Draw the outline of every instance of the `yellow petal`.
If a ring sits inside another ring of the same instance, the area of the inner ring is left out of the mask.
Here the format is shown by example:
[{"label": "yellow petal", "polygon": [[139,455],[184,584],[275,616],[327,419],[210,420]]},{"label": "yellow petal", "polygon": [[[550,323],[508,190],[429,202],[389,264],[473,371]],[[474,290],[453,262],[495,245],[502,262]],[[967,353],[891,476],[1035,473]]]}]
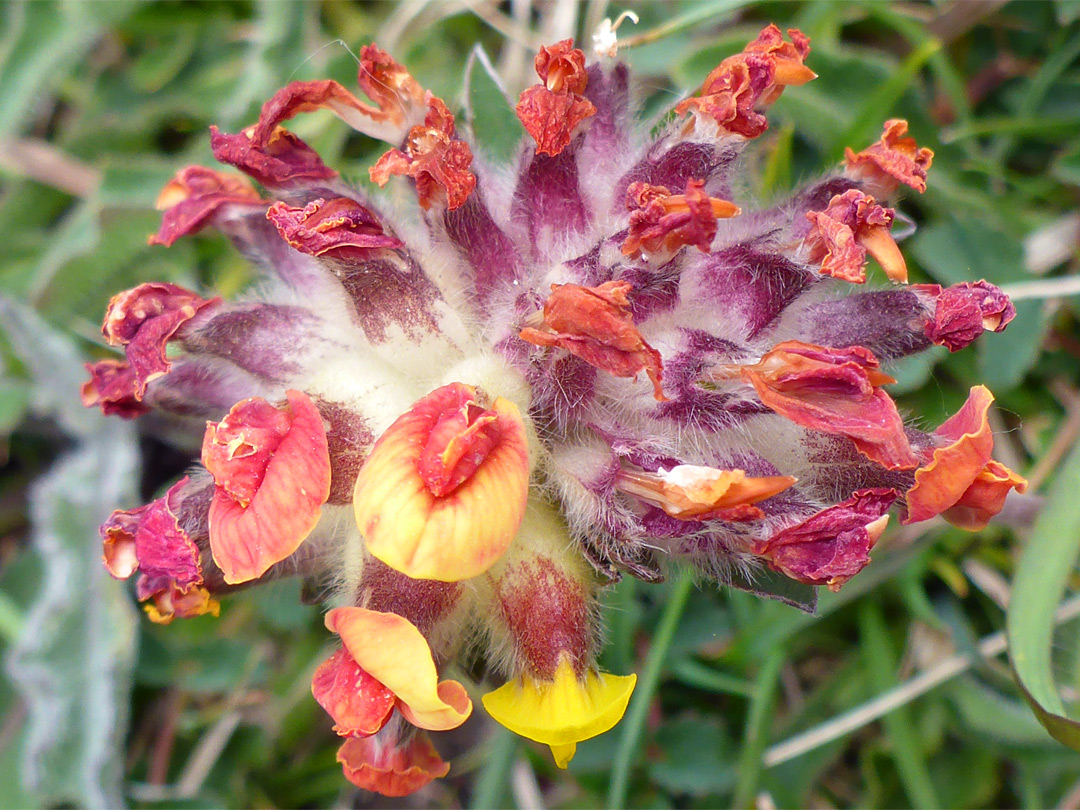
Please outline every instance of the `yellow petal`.
[{"label": "yellow petal", "polygon": [[[450,490],[438,495],[421,473],[420,463],[439,417],[473,403],[481,396],[471,387],[456,382],[428,394],[390,426],[377,441],[355,484],[354,507],[357,523],[373,556],[411,578],[451,582],[470,578],[486,571],[506,551],[522,520],[528,495],[528,452],[523,419],[514,403],[497,397],[487,412],[495,416],[490,428],[496,439],[476,467]],[[443,457],[460,455],[460,449],[452,441]]]},{"label": "yellow petal", "polygon": [[411,724],[430,730],[447,730],[460,726],[471,714],[472,704],[461,684],[451,680],[439,682],[436,668],[427,640],[413,624],[401,616],[354,607],[345,607],[330,610],[325,617],[326,627],[339,635],[344,646],[358,666],[393,692],[398,701],[398,709]]},{"label": "yellow petal", "polygon": [[572,745],[600,734],[612,728],[623,716],[636,682],[636,675],[616,676],[589,670],[583,680],[578,678],[568,657],[563,657],[552,681],[541,681],[525,676],[483,696],[484,707],[495,720],[517,734],[551,746],[557,762],[563,758],[562,768],[573,754]]},{"label": "yellow petal", "polygon": [[567,744],[561,744],[551,745],[550,748],[556,765],[561,769],[565,769],[576,753],[576,743],[569,743]]}]

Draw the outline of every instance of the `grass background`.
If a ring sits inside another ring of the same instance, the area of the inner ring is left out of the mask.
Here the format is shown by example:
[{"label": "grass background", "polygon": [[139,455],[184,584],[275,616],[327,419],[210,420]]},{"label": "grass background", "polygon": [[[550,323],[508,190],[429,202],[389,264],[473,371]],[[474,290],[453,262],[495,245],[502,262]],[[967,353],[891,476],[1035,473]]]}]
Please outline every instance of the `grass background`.
[{"label": "grass background", "polygon": [[[677,580],[655,587],[626,581],[612,591],[606,668],[642,677],[631,710],[616,730],[582,745],[568,772],[556,771],[545,752],[476,718],[443,739],[452,774],[417,798],[373,803],[399,806],[638,807],[1080,807],[1080,756],[1051,739],[1025,703],[1002,652],[1007,615],[1014,661],[1032,695],[1059,716],[1080,697],[1080,621],[1051,627],[1062,589],[1071,587],[1080,532],[1080,390],[1077,261],[1080,238],[1080,2],[781,3],[699,2],[627,3],[642,20],[619,30],[651,111],[694,89],[710,69],[772,20],[810,34],[816,82],[785,92],[749,162],[763,201],[782,193],[878,136],[883,119],[900,116],[936,155],[927,194],[907,196],[900,207],[919,227],[903,246],[916,283],[988,279],[1015,292],[1019,315],[1009,330],[957,355],[930,354],[895,368],[900,406],[931,427],[957,408],[971,385],[985,382],[996,394],[997,457],[1052,494],[1010,506],[1000,524],[972,535],[936,522],[887,532],[871,566],[811,618],[780,605]],[[145,280],[165,280],[230,295],[245,286],[249,271],[222,238],[207,234],[165,250],[144,245],[159,220],[151,206],[160,187],[184,164],[212,164],[206,127],[234,131],[254,121],[260,104],[289,79],[335,78],[352,87],[356,65],[348,50],[375,38],[456,109],[466,94],[490,103],[490,87],[461,79],[469,50],[482,43],[514,92],[530,82],[531,47],[570,34],[582,37],[610,10],[601,2],[427,3],[146,3],[106,1],[7,3],[0,10],[0,473],[0,646],[20,687],[0,679],[0,808],[73,805],[342,807],[373,804],[342,779],[328,722],[309,694],[309,681],[328,641],[316,609],[298,604],[298,585],[284,582],[226,599],[222,617],[155,626],[135,615],[125,591],[100,571],[95,527],[117,502],[149,498],[189,457],[128,425],[101,420],[77,405],[82,360],[104,355],[98,324],[109,295]],[[366,168],[383,148],[325,115],[297,118],[294,129],[347,177],[366,185]],[[514,134],[491,125],[493,155],[512,149]],[[855,717],[840,736],[829,733],[851,712]],[[801,734],[800,749],[780,745]],[[1059,720],[1059,737],[1076,733]]]}]

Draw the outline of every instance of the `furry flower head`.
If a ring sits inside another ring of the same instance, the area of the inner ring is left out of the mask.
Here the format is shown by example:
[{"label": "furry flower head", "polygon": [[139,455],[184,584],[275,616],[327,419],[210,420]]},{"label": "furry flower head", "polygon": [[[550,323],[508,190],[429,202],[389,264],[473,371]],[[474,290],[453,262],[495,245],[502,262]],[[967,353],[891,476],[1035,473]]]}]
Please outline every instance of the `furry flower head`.
[{"label": "furry flower head", "polygon": [[[940,515],[966,529],[983,526],[1025,481],[991,458],[990,391],[976,386],[963,410],[930,434],[909,427],[889,393],[889,362],[937,344],[959,351],[987,330],[1002,331],[1016,313],[1002,292],[987,282],[906,286],[907,268],[890,231],[895,215],[888,199],[902,184],[923,192],[933,153],[917,147],[902,121],[886,121],[882,139],[770,209],[736,193],[741,153],[768,127],[767,110],[785,90],[815,79],[808,37],[768,25],[744,51],[725,60],[652,132],[634,117],[628,68],[608,55],[592,63],[569,39],[541,49],[534,62],[539,81],[519,97],[522,141],[510,171],[486,165],[449,108],[376,45],[362,49],[358,82],[367,102],[335,81],[293,82],[267,101],[257,122],[237,134],[211,130],[214,155],[249,177],[201,167],[184,168],[162,194],[163,222],[151,242],[166,245],[210,226],[224,233],[264,274],[258,295],[231,304],[166,284],[144,284],[111,300],[103,332],[127,357],[92,364],[83,401],[126,419],[155,411],[202,441],[202,466],[148,506],[115,513],[102,528],[106,566],[120,579],[139,571],[138,592],[154,622],[217,612],[223,590],[284,575],[301,575],[331,594],[327,626],[341,641],[314,676],[313,693],[345,740],[339,755],[347,779],[387,795],[405,795],[448,772],[427,734],[457,727],[477,708],[462,683],[442,675],[455,658],[477,648],[507,682],[483,697],[487,713],[516,732],[548,745],[564,767],[578,742],[609,730],[625,712],[635,678],[599,672],[599,590],[625,574],[658,582],[668,562],[686,564],[724,584],[770,595],[766,580],[780,575],[812,587],[838,589],[866,565],[895,505],[908,523]],[[390,147],[369,170],[374,184],[403,183],[415,190],[416,209],[404,217],[345,181],[283,123],[320,108]]]}]

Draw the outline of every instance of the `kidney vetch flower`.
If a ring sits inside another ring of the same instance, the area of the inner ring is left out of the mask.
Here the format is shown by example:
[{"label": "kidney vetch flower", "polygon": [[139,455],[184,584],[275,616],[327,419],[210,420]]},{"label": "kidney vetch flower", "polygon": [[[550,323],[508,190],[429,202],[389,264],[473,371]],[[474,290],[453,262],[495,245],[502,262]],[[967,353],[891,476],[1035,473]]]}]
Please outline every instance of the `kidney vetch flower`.
[{"label": "kidney vetch flower", "polygon": [[[428,733],[457,728],[476,709],[463,683],[444,676],[451,663],[478,650],[505,682],[483,696],[483,710],[514,732],[549,746],[563,768],[580,742],[613,728],[627,708],[635,677],[601,672],[599,591],[624,574],[658,582],[667,563],[684,563],[722,584],[768,593],[766,572],[835,591],[864,567],[896,504],[905,523],[941,516],[963,528],[980,529],[1025,482],[991,457],[990,391],[977,385],[960,411],[931,433],[909,427],[889,394],[888,362],[938,344],[958,352],[985,331],[1002,331],[1016,313],[1005,294],[987,282],[909,285],[888,202],[901,186],[924,191],[933,154],[906,135],[905,121],[886,121],[881,139],[770,208],[738,193],[741,151],[768,128],[766,111],[786,89],[813,80],[808,37],[770,25],[651,129],[634,117],[629,73],[608,40],[591,63],[570,39],[539,49],[537,79],[516,104],[523,138],[511,168],[490,166],[448,106],[375,45],[362,48],[358,83],[366,101],[335,81],[294,81],[267,101],[256,124],[233,134],[210,128],[214,156],[240,173],[190,166],[161,193],[162,225],[149,241],[165,246],[210,226],[225,234],[262,273],[257,293],[232,303],[163,283],[145,283],[111,299],[102,331],[125,356],[90,364],[83,402],[127,419],[150,413],[202,445],[201,465],[147,506],[113,513],[102,529],[105,565],[118,579],[138,574],[136,593],[155,622],[219,612],[223,592],[280,576],[303,576],[329,593],[326,626],[338,641],[313,678],[312,691],[343,740],[339,755],[346,779],[386,795],[406,795],[448,772]],[[346,182],[283,123],[318,109],[390,147],[369,170],[374,184],[403,183],[414,189],[417,208],[403,215]],[[864,291],[871,256],[888,280]]]}]

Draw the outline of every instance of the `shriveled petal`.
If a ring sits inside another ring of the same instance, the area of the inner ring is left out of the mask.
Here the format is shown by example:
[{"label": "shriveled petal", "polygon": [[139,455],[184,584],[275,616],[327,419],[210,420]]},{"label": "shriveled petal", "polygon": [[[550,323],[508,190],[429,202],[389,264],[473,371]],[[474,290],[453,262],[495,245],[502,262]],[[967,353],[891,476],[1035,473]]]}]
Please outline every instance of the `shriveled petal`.
[{"label": "shriveled petal", "polygon": [[902,420],[893,401],[879,386],[895,381],[879,370],[879,363],[871,352],[857,345],[842,349],[820,347],[798,341],[785,341],[767,352],[758,364],[714,369],[713,379],[722,379],[736,372],[753,387],[764,405],[801,426],[826,433],[847,436],[864,455],[890,469],[902,469],[916,467],[918,462],[906,437]]},{"label": "shriveled petal", "polygon": [[585,65],[585,54],[581,49],[575,48],[573,39],[566,39],[549,46],[540,46],[534,61],[534,67],[545,88],[553,92],[583,93],[587,89],[588,77]]},{"label": "shriveled petal", "polygon": [[473,387],[456,383],[441,387],[416,403],[379,437],[357,479],[354,500],[355,517],[371,553],[391,567],[413,578],[455,581],[475,576],[486,570],[506,551],[524,515],[528,492],[528,453],[524,425],[516,405],[500,397],[488,404]]},{"label": "shriveled petal", "polygon": [[940,514],[962,528],[980,529],[1000,509],[1009,490],[1014,488],[1022,492],[1026,489],[1026,481],[991,459],[993,436],[988,417],[994,397],[985,386],[974,386],[962,408],[932,434],[941,444],[933,450],[931,459],[915,472],[915,484],[906,494],[907,514],[903,522],[908,524],[929,519]]},{"label": "shriveled petal", "polygon": [[166,355],[166,346],[199,312],[220,304],[220,298],[207,300],[176,285],[165,283],[146,283],[116,295],[110,300],[101,332],[111,345],[125,347],[128,363],[135,378],[132,394],[141,400],[148,382],[168,372],[171,365]]},{"label": "shriveled petal", "polygon": [[553,680],[539,680],[527,675],[509,682],[498,689],[483,696],[484,707],[495,720],[517,734],[551,746],[559,767],[566,767],[574,752],[570,746],[603,733],[617,724],[624,714],[636,682],[636,675],[618,676],[589,670],[580,680],[568,658],[562,658]]},{"label": "shriveled petal", "polygon": [[207,589],[199,585],[191,585],[186,588],[180,588],[171,582],[162,586],[149,584],[153,581],[145,577],[140,580],[138,591],[140,600],[151,600],[143,606],[149,619],[156,624],[168,625],[176,618],[192,618],[203,615],[220,616],[220,603],[212,597]]},{"label": "shriveled petal", "polygon": [[1010,491],[1014,489],[1021,493],[1027,491],[1028,481],[995,460],[990,460],[955,504],[942,512],[944,519],[954,526],[970,531],[978,531],[986,527],[992,518],[1000,512]]},{"label": "shriveled petal", "polygon": [[338,198],[328,201],[318,198],[299,209],[278,201],[268,209],[267,217],[290,245],[301,252],[316,256],[328,255],[338,258],[362,258],[374,249],[403,247],[403,243],[395,237],[385,234],[382,224],[372,212],[351,198]]},{"label": "shriveled petal", "polygon": [[887,511],[899,495],[894,489],[877,488],[857,491],[846,501],[825,509],[799,524],[782,530],[767,540],[755,542],[751,547],[754,553],[766,558],[771,567],[796,580],[814,585],[824,585],[834,592],[869,563],[869,553],[884,530],[888,520]]},{"label": "shriveled petal", "polygon": [[945,288],[933,284],[913,285],[912,289],[934,298],[933,317],[925,321],[924,330],[927,338],[936,344],[946,346],[950,352],[956,352],[966,347],[987,330],[997,332],[1003,331],[1016,315],[1016,309],[1006,294],[996,286],[984,280],[973,282],[964,282]]},{"label": "shriveled petal", "polygon": [[[771,497],[793,485],[797,479],[789,476],[747,477],[745,471],[737,469],[726,470],[694,465],[678,465],[668,470],[662,468],[656,473],[631,470],[624,470],[619,474],[616,485],[621,489],[657,505],[669,515],[682,520],[703,520],[712,518],[731,519],[723,514],[729,510],[751,505]],[[762,516],[760,510],[756,510],[755,518]]]},{"label": "shriveled petal", "polygon": [[739,53],[724,60],[708,75],[697,96],[680,102],[675,109],[680,115],[690,111],[711,118],[721,130],[754,139],[768,128],[767,120],[756,109],[772,104],[778,99],[787,85],[802,85],[815,78],[816,74],[803,64],[809,53],[809,39],[797,29],[787,29],[792,42],[785,42],[779,28],[771,23]]},{"label": "shriveled petal", "polygon": [[341,736],[369,736],[376,733],[386,725],[394,709],[395,699],[393,692],[360,667],[345,649],[339,649],[316,669],[312,682],[312,691],[316,700],[334,720],[334,731]]},{"label": "shriveled petal", "polygon": [[655,399],[666,400],[662,390],[662,360],[660,354],[647,343],[634,325],[627,295],[633,286],[627,281],[611,281],[596,287],[585,287],[572,284],[552,284],[552,293],[544,304],[544,330],[526,326],[518,335],[525,341],[541,346],[564,348],[594,366],[617,377],[636,377],[643,370],[653,383]]},{"label": "shriveled petal", "polygon": [[885,197],[894,192],[901,182],[922,193],[926,190],[927,171],[931,165],[934,154],[929,148],[919,148],[913,138],[904,136],[908,129],[907,121],[900,119],[892,119],[885,122],[883,135],[879,141],[858,153],[849,148],[845,148],[845,160],[848,174],[865,181],[874,194]]},{"label": "shriveled petal", "polygon": [[428,92],[427,97],[428,111],[423,124],[413,127],[407,138],[404,152],[396,148],[388,151],[369,170],[370,179],[381,187],[386,185],[391,175],[406,175],[414,179],[421,208],[428,209],[434,205],[444,205],[451,211],[463,205],[476,186],[476,176],[469,170],[473,157],[468,144],[455,138],[454,118],[443,101]]},{"label": "shriveled petal", "polygon": [[137,570],[141,572],[136,589],[138,600],[150,602],[144,608],[154,623],[168,624],[176,617],[184,618],[206,614],[218,616],[220,607],[205,588],[198,547],[181,525],[180,508],[189,490],[189,479],[185,476],[162,497],[133,511],[116,510],[100,528],[103,544],[104,563],[110,574],[119,579],[127,579]]},{"label": "shriveled petal", "polygon": [[396,738],[382,739],[381,734],[367,738],[352,737],[343,744],[337,753],[337,761],[342,764],[345,777],[355,786],[391,797],[399,797],[411,795],[435,779],[446,776],[451,766],[440,758],[427,734],[420,732],[413,735],[403,745]]},{"label": "shriveled petal", "polygon": [[104,415],[116,415],[126,419],[132,419],[149,412],[149,408],[142,403],[141,396],[136,395],[139,389],[138,376],[127,362],[111,359],[85,364],[91,378],[81,386],[81,399],[84,406],[89,407],[99,406]]},{"label": "shriveled petal", "polygon": [[399,712],[413,725],[430,730],[446,730],[459,727],[472,712],[472,704],[461,684],[451,680],[439,682],[436,667],[426,639],[414,625],[401,616],[355,607],[344,607],[330,610],[325,617],[326,627],[340,636],[345,649],[359,667],[389,689],[397,699]]},{"label": "shriveled petal", "polygon": [[364,47],[357,81],[376,106],[364,103],[336,81],[329,80],[292,82],[280,90],[262,106],[258,123],[252,131],[252,140],[259,147],[267,146],[281,123],[299,114],[324,109],[331,111],[348,125],[365,134],[392,143],[400,143],[410,126],[418,123],[423,114],[423,91],[402,66],[375,46]]},{"label": "shriveled petal", "polygon": [[265,204],[258,193],[244,177],[222,173],[196,165],[181,170],[164,188],[157,199],[156,208],[165,211],[159,231],[147,238],[148,244],[170,246],[180,237],[195,233],[212,224],[215,218],[236,208],[255,210]]},{"label": "shriveled petal", "polygon": [[821,273],[855,283],[865,283],[865,265],[867,252],[876,258],[892,281],[907,281],[906,262],[888,231],[894,219],[894,211],[876,204],[873,198],[855,188],[833,197],[825,211],[805,214],[813,227],[805,242],[810,249],[811,261],[821,262]]},{"label": "shriveled petal", "polygon": [[227,583],[234,584],[258,578],[272,565],[293,554],[314,527],[329,494],[330,466],[325,429],[317,408],[305,393],[288,389],[284,408],[276,408],[258,397],[239,402],[219,424],[208,423],[203,445],[202,460],[215,479],[215,492],[210,508],[210,543],[213,556]]},{"label": "shriveled petal", "polygon": [[167,578],[182,588],[203,582],[198,548],[181,526],[176,510],[190,479],[185,477],[171,487],[163,497],[134,510],[116,510],[100,528],[103,544],[104,562],[111,575],[119,579],[126,579],[137,570],[151,578]]},{"label": "shriveled petal", "polygon": [[631,183],[627,190],[627,206],[631,211],[629,232],[621,247],[622,254],[633,257],[643,254],[653,254],[663,261],[685,246],[695,246],[703,253],[709,253],[717,230],[716,219],[737,216],[742,210],[728,201],[709,197],[704,191],[704,181],[691,178],[687,182],[685,194],[671,195],[665,187],[639,182]]},{"label": "shriveled petal", "polygon": [[515,110],[525,129],[536,142],[536,153],[554,156],[560,154],[570,143],[581,123],[596,114],[596,107],[588,99],[571,92],[554,93],[543,85],[535,85],[522,92]]},{"label": "shriveled petal", "polygon": [[211,146],[215,158],[220,162],[236,167],[261,184],[269,188],[289,188],[297,185],[337,178],[337,172],[325,165],[317,153],[302,140],[284,128],[279,126],[271,130],[264,143],[256,143],[254,139],[254,127],[249,127],[236,134],[226,134],[211,126]]}]

